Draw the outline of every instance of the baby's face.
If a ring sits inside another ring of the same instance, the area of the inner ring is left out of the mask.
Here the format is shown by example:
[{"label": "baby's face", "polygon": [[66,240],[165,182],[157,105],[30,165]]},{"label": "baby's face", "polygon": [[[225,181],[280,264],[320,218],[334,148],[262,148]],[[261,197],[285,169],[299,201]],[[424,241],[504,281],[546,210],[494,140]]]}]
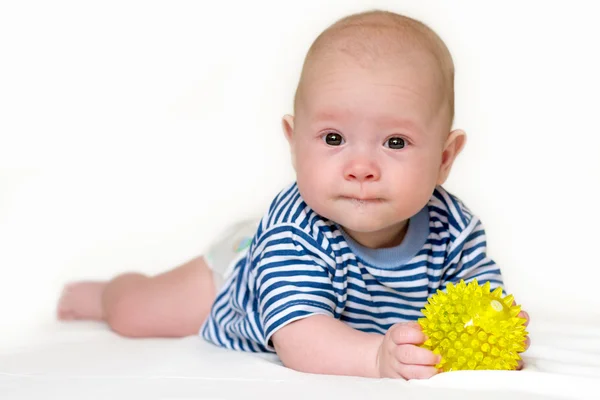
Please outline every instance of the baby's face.
[{"label": "baby's face", "polygon": [[427,62],[417,57],[410,62],[381,64],[364,68],[350,62],[326,62],[320,64],[303,88],[302,99],[294,119],[294,130],[289,138],[294,158],[299,190],[307,204],[319,214],[343,226],[350,234],[382,232],[401,225],[426,205],[438,182],[444,144],[448,133],[439,90],[440,85]]}]

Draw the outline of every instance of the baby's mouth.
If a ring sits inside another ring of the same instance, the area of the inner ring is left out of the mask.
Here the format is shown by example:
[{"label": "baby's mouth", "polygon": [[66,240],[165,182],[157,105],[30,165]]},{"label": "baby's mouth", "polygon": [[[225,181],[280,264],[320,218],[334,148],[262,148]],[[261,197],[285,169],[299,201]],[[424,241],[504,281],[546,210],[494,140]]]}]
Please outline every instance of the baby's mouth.
[{"label": "baby's mouth", "polygon": [[363,206],[377,204],[381,203],[385,200],[384,199],[375,197],[360,197],[344,196],[340,196],[340,200],[348,201],[358,206]]}]

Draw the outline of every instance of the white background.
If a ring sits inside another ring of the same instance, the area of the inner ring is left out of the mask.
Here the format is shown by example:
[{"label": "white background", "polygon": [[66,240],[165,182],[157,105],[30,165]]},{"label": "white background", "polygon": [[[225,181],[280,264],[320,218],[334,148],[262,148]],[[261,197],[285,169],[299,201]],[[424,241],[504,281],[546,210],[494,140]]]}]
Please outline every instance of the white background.
[{"label": "white background", "polygon": [[503,268],[508,291],[531,313],[533,319],[600,324],[600,298],[595,294],[600,281],[599,240],[600,136],[598,118],[600,103],[597,8],[593,2],[504,1],[500,2],[460,1],[266,1],[246,2],[190,1],[4,2],[0,6],[0,343],[27,339],[39,324],[52,319],[62,284],[74,279],[107,279],[116,273],[132,270],[156,274],[199,254],[217,232],[239,217],[261,214],[276,191],[293,179],[288,150],[280,128],[280,116],[291,111],[292,99],[305,52],[316,35],[333,21],[350,13],[380,7],[421,19],[435,29],[448,44],[456,63],[456,125],[469,133],[468,146],[457,163],[447,188],[463,199],[482,220],[488,231],[490,253]]}]

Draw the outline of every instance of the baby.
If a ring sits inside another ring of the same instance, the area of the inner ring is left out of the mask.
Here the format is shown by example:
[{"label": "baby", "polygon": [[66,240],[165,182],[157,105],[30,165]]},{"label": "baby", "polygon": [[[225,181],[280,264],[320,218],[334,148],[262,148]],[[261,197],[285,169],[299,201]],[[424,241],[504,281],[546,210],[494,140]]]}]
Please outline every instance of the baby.
[{"label": "baby", "polygon": [[419,346],[427,339],[416,322],[429,296],[459,280],[490,282],[492,289],[503,285],[500,269],[486,254],[486,236],[481,223],[459,199],[441,188],[465,143],[465,132],[451,129],[454,113],[454,67],[448,48],[430,28],[410,18],[382,10],[347,16],[324,31],[314,42],[306,57],[295,98],[294,114],[283,117],[283,131],[289,143],[297,180],[277,194],[262,220],[242,222],[220,238],[205,255],[153,278],[133,273],[123,274],[107,282],[81,282],[67,285],[58,306],[59,319],[93,319],[106,321],[115,332],[128,337],[177,337],[196,334],[221,347],[252,352],[276,352],[284,364],[292,369],[314,373],[413,379],[435,376],[439,356]]}]

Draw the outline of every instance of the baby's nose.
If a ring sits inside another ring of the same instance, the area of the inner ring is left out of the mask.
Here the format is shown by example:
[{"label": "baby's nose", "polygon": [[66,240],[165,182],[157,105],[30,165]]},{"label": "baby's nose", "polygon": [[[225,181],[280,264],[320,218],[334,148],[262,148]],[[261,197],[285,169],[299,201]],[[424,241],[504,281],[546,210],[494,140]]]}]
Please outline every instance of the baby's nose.
[{"label": "baby's nose", "polygon": [[346,180],[362,182],[379,180],[380,176],[380,172],[378,167],[374,163],[370,162],[362,161],[354,162],[345,169],[344,176]]}]

